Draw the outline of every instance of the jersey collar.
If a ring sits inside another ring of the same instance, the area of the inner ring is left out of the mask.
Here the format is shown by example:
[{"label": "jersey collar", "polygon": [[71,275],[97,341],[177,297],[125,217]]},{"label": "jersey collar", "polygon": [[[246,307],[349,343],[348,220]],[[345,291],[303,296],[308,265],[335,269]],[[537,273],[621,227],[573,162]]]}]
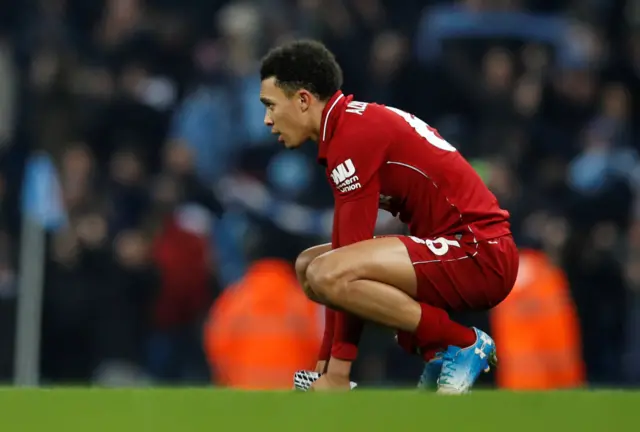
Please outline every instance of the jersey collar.
[{"label": "jersey collar", "polygon": [[323,109],[320,132],[318,144],[319,145],[318,160],[321,164],[326,165],[326,159],[328,144],[335,130],[337,121],[343,111],[342,107],[352,98],[350,96],[346,97],[339,89],[329,100]]}]

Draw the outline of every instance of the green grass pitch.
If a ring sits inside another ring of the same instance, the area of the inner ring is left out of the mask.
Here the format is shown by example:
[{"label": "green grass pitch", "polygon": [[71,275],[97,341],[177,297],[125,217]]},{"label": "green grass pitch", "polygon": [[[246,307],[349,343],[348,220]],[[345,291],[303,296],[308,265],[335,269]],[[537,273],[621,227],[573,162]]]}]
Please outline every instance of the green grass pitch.
[{"label": "green grass pitch", "polygon": [[465,431],[545,431],[581,432],[590,431],[640,431],[640,392],[592,391],[535,393],[514,393],[494,391],[482,391],[464,396],[441,396],[413,391],[362,390],[341,394],[277,392],[244,392],[209,389],[146,389],[142,390],[76,389],[20,389],[2,388],[0,392],[0,432],[58,431],[63,432],[104,432],[259,431],[319,431],[326,432],[355,431],[418,431],[431,432],[445,427],[452,432]]}]

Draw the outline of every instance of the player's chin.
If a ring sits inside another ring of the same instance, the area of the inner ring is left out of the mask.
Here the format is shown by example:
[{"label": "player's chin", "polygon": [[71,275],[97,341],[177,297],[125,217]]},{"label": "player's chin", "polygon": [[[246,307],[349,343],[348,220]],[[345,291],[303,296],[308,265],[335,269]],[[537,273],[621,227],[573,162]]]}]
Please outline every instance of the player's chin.
[{"label": "player's chin", "polygon": [[290,149],[295,149],[299,148],[302,144],[302,142],[295,141],[289,140],[283,140],[283,145],[284,143],[285,148]]}]

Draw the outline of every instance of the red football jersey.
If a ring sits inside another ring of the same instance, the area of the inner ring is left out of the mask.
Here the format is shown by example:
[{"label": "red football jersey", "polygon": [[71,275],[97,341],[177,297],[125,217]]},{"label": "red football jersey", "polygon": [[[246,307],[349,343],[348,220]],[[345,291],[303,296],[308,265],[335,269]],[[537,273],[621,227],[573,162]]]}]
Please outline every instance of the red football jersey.
[{"label": "red football jersey", "polygon": [[[409,226],[411,236],[422,238],[433,238],[445,235],[460,235],[460,242],[474,242],[495,238],[510,234],[509,213],[500,208],[495,197],[464,158],[432,128],[416,117],[397,109],[376,104],[353,101],[352,97],[337,91],[324,109],[319,140],[319,162],[325,166],[328,179],[333,187],[335,203],[332,245],[336,248],[373,238],[381,195],[390,197],[401,220]],[[335,312],[327,308],[325,335],[319,359],[326,359],[330,356],[345,360],[354,360],[363,323],[358,317],[342,312]]]},{"label": "red football jersey", "polygon": [[510,234],[509,213],[499,207],[497,200],[467,161],[431,127],[421,120],[400,110],[373,103],[358,102],[338,91],[328,103],[324,111],[321,126],[319,148],[319,162],[325,165],[328,179],[333,188],[335,203],[333,242],[335,248],[372,238],[376,222],[380,195],[391,197],[397,208],[400,220],[407,224],[412,236],[427,238],[459,234],[462,241],[472,242],[495,238]]}]

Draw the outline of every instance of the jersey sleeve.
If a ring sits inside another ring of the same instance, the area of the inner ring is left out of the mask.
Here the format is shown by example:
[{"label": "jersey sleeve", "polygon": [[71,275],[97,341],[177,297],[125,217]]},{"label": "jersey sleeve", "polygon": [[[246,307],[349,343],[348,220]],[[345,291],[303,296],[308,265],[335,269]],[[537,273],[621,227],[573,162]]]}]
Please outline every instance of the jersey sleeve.
[{"label": "jersey sleeve", "polygon": [[333,239],[338,243],[333,246],[342,247],[364,240],[373,238],[378,212],[380,193],[379,171],[385,161],[388,143],[385,137],[377,136],[375,132],[362,127],[330,144],[335,147],[335,152],[330,159],[330,178],[334,187],[335,207],[333,233]]},{"label": "jersey sleeve", "polygon": [[[335,311],[330,308],[331,307],[325,306],[325,324],[322,342],[318,358],[319,361],[326,361],[330,359],[334,336],[335,318]],[[332,248],[335,249],[339,247],[339,241],[337,235],[337,231],[333,229],[332,236]],[[335,227],[337,223],[338,209],[336,205],[334,212],[334,216],[333,223]]]},{"label": "jersey sleeve", "polygon": [[326,361],[330,359],[331,354],[334,335],[335,319],[335,311],[328,307],[325,307],[325,326],[321,345],[318,357],[318,361]]},{"label": "jersey sleeve", "polygon": [[[377,219],[380,188],[379,171],[385,160],[388,143],[383,136],[378,136],[371,130],[363,129],[350,134],[331,144],[336,150],[337,157],[332,158],[330,177],[334,185],[335,207],[333,233],[334,247],[343,247],[361,241],[373,238]],[[357,356],[358,346],[363,327],[363,321],[357,316],[341,311],[335,311],[333,343],[330,356],[341,360],[354,361]]]}]

